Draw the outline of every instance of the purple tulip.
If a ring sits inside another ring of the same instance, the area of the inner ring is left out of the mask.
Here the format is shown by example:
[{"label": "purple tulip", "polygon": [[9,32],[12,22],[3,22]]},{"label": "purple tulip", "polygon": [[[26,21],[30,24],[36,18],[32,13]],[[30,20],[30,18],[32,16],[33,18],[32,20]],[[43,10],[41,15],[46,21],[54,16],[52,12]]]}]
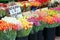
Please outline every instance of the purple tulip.
[{"label": "purple tulip", "polygon": [[34,26],[40,26],[40,22],[37,20],[35,19],[37,18],[29,18],[28,20],[29,22],[33,22],[34,24]]}]

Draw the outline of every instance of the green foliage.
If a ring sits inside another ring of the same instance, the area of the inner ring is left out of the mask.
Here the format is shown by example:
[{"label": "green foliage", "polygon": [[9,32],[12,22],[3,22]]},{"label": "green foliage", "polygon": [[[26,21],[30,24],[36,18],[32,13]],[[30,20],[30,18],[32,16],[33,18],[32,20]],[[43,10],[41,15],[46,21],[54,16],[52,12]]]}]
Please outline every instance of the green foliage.
[{"label": "green foliage", "polygon": [[0,17],[2,17],[6,15],[6,11],[4,10],[0,10]]},{"label": "green foliage", "polygon": [[59,26],[60,24],[60,23],[48,24],[47,22],[45,27],[48,28],[54,28]]},{"label": "green foliage", "polygon": [[16,36],[16,31],[12,30],[11,31],[7,31],[3,32],[5,31],[0,31],[0,40],[15,40]]},{"label": "green foliage", "polygon": [[21,30],[17,32],[17,37],[21,37],[28,36],[30,33],[32,29],[32,28],[25,30]]}]

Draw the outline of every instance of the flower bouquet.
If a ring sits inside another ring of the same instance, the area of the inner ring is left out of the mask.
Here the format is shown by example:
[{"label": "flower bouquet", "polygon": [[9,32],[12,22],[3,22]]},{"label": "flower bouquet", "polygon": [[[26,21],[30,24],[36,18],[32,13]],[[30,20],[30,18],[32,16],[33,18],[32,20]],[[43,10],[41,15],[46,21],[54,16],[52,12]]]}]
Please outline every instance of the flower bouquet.
[{"label": "flower bouquet", "polygon": [[59,26],[60,23],[58,22],[59,18],[57,15],[59,15],[59,12],[52,10],[50,10],[46,13],[48,13],[48,16],[44,17],[43,20],[45,22],[47,23],[45,23],[47,28],[51,28]]},{"label": "flower bouquet", "polygon": [[0,21],[0,40],[15,40],[16,36],[17,32],[16,34],[17,26],[18,25],[14,24],[5,22],[7,21],[1,20]]},{"label": "flower bouquet", "polygon": [[27,37],[30,33],[32,29],[33,23],[28,21],[25,16],[22,17],[17,19],[21,22],[21,25],[22,29],[21,30],[17,32],[17,37],[20,38],[16,40],[28,40],[28,37]]},{"label": "flower bouquet", "polygon": [[38,30],[43,30],[44,27],[43,27],[41,23],[43,23],[39,21],[34,17],[27,19],[31,22],[33,22],[33,31],[32,29],[33,33],[40,31]]},{"label": "flower bouquet", "polygon": [[21,30],[20,22],[16,19],[11,17],[6,17],[2,18],[2,20],[0,20],[1,23],[0,24],[1,27],[0,28],[1,29],[0,34],[0,40],[15,40],[15,39],[17,35],[17,31],[20,30]]}]

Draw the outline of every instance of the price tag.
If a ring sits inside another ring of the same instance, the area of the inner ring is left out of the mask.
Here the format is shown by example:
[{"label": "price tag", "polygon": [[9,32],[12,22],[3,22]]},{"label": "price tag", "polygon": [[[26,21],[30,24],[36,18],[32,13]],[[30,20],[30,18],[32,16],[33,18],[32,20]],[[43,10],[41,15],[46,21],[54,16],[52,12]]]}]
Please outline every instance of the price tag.
[{"label": "price tag", "polygon": [[10,6],[9,9],[9,11],[11,15],[16,14],[17,14],[21,13],[21,9],[20,6],[16,5],[12,6]]}]

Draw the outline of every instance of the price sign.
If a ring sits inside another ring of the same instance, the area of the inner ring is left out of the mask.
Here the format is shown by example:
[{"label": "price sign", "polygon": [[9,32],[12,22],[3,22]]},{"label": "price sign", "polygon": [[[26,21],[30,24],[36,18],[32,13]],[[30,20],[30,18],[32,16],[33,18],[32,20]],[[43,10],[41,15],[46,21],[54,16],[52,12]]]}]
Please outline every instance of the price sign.
[{"label": "price sign", "polygon": [[12,5],[14,6],[10,6],[9,9],[10,15],[13,17],[18,18],[22,17],[21,10],[20,6],[16,5]]},{"label": "price sign", "polygon": [[18,14],[17,13],[16,18],[22,18],[23,17],[22,14]]},{"label": "price sign", "polygon": [[21,9],[20,6],[16,5],[12,6],[10,6],[9,9],[9,11],[11,15],[16,14],[17,14],[21,13]]}]

